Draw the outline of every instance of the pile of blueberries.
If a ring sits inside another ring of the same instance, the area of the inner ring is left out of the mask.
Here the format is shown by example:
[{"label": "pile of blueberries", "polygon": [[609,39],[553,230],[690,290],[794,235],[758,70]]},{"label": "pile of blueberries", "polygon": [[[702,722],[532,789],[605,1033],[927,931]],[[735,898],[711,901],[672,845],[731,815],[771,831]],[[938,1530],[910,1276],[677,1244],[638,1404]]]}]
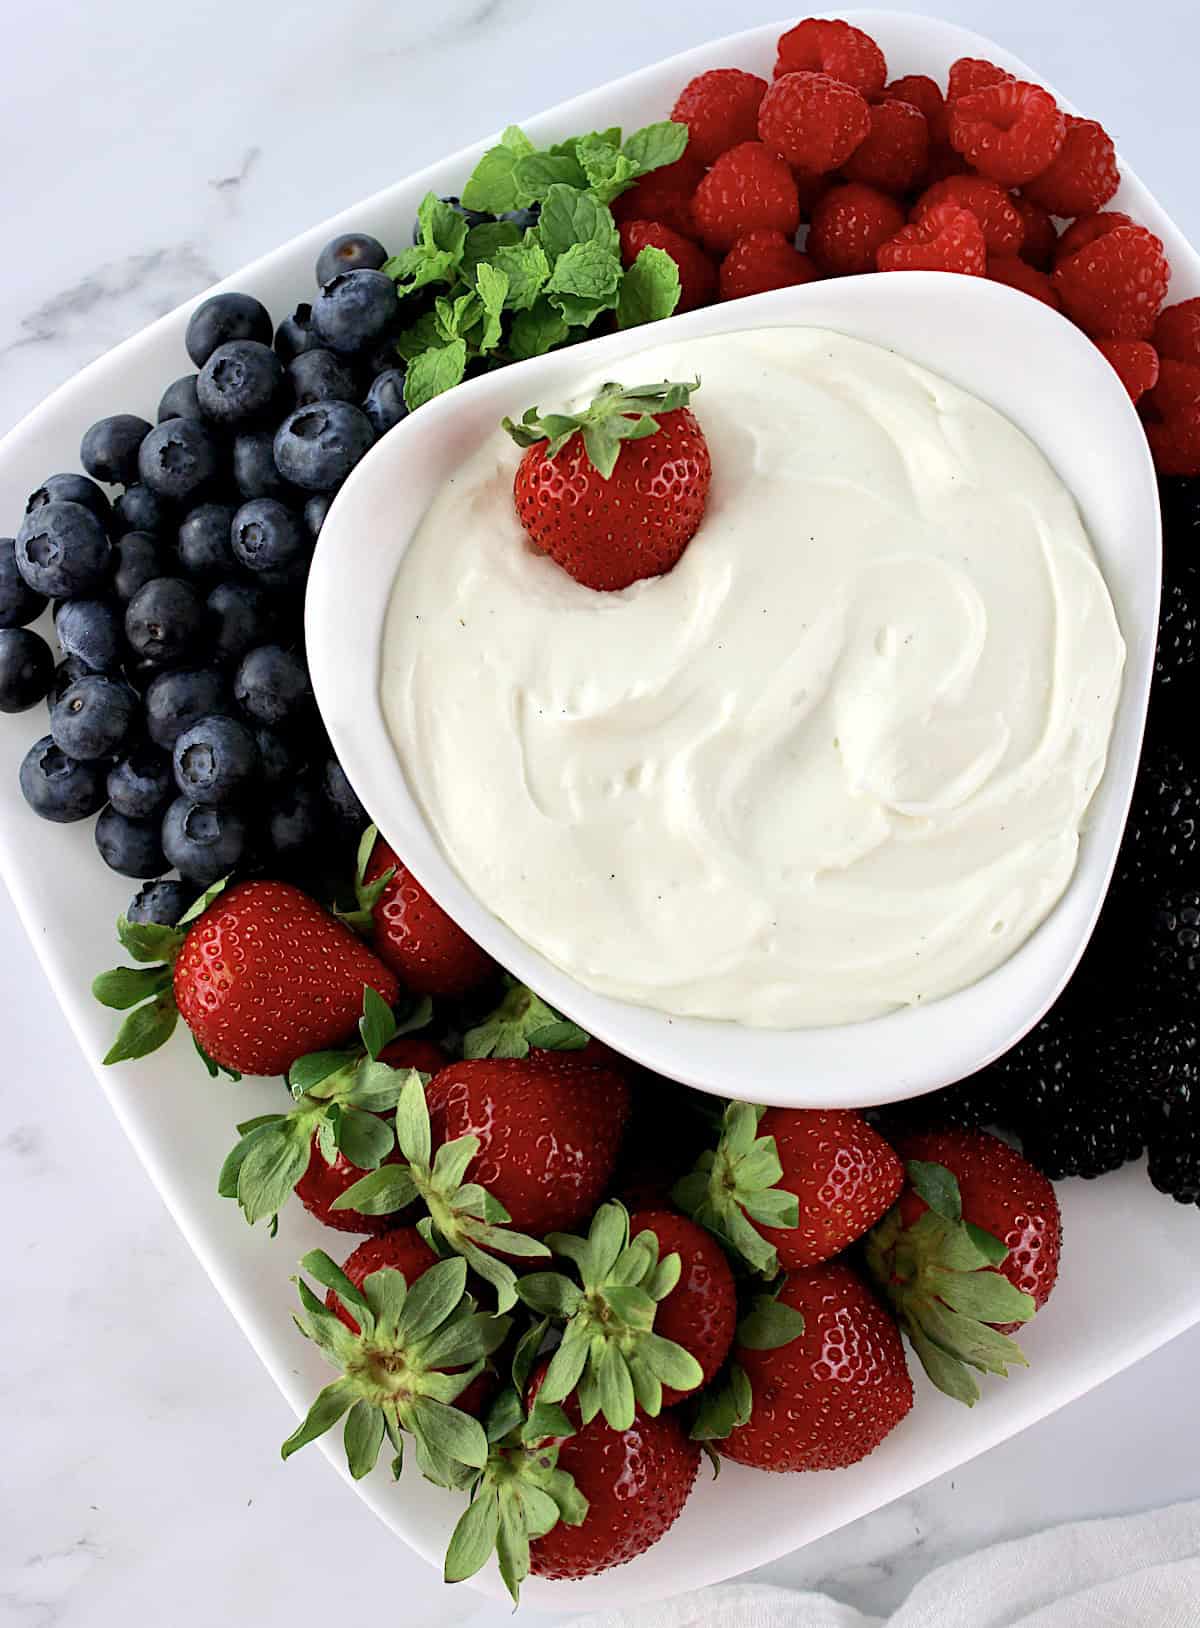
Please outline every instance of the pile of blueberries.
[{"label": "pile of blueberries", "polygon": [[[52,822],[74,822],[96,815],[95,844],[111,869],[146,882],[129,908],[132,920],[174,922],[200,889],[233,870],[303,871],[335,838],[356,839],[368,819],[329,745],[313,702],[303,643],[303,595],[311,552],[337,488],[375,440],[405,416],[404,379],[394,335],[416,315],[382,271],[387,252],[376,239],[356,232],[331,241],[316,262],[317,294],[274,329],[267,308],[246,293],[221,293],[198,306],[187,327],[186,348],[195,369],[166,388],[154,425],[128,413],[105,418],[85,432],[79,453],[85,473],[54,473],[31,495],[15,539],[0,539],[0,711],[20,712],[47,701],[51,726],[20,764],[20,785],[32,810]],[[59,654],[31,627],[51,602]]]}]

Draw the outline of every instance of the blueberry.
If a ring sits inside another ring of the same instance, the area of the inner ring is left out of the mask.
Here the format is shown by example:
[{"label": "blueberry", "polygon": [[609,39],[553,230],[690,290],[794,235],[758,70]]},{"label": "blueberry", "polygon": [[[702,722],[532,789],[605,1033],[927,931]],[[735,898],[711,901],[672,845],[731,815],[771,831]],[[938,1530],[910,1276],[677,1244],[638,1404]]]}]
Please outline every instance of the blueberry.
[{"label": "blueberry", "polygon": [[235,292],[229,292],[211,297],[196,308],[188,321],[185,343],[189,357],[197,368],[202,368],[216,349],[225,343],[237,340],[251,340],[270,345],[272,335],[271,317],[265,307],[255,297]]},{"label": "blueberry", "polygon": [[114,871],[135,878],[152,878],[160,876],[167,866],[161,843],[161,821],[131,819],[110,807],[102,811],[95,827],[96,846],[105,863]]},{"label": "blueberry", "polygon": [[408,415],[409,410],[404,399],[405,372],[404,368],[394,367],[375,376],[362,406],[377,436],[382,436]]},{"label": "blueberry", "polygon": [[55,631],[64,655],[77,657],[92,672],[111,672],[119,666],[123,647],[122,609],[114,601],[98,599],[67,600],[57,607],[54,618]]},{"label": "blueberry", "polygon": [[194,802],[221,807],[240,798],[253,785],[258,769],[258,754],[254,736],[246,726],[233,718],[214,715],[201,718],[179,735],[173,750],[174,779],[180,793]]},{"label": "blueberry", "polygon": [[344,353],[362,352],[375,344],[396,325],[400,313],[395,284],[380,271],[363,269],[339,273],[322,286],[314,300],[312,320],[314,330],[329,348]]},{"label": "blueberry", "polygon": [[279,793],[269,806],[266,823],[267,844],[275,857],[280,862],[296,861],[314,850],[324,834],[323,827],[324,810],[317,794],[303,783],[293,785]]},{"label": "blueberry", "polygon": [[336,488],[373,443],[374,435],[370,422],[362,411],[348,402],[328,402],[298,409],[287,417],[277,431],[274,442],[275,462],[286,479],[308,491],[330,491]]},{"label": "blueberry", "polygon": [[[150,431],[139,449],[139,470],[142,482],[157,496],[182,505],[197,501],[206,487],[210,487],[216,478],[221,462],[220,448],[213,431],[204,423],[197,419],[180,418],[166,420]],[[137,529],[156,529],[140,525]]]},{"label": "blueberry", "polygon": [[339,235],[325,245],[316,261],[315,276],[318,285],[323,285],[341,272],[363,269],[378,270],[388,259],[387,251],[377,239],[365,233],[356,232]]},{"label": "blueberry", "polygon": [[0,538],[0,628],[22,627],[37,619],[46,606],[47,598],[30,588],[18,570],[14,541],[10,538]]},{"label": "blueberry", "polygon": [[297,306],[294,314],[284,319],[276,330],[274,340],[274,349],[286,366],[299,355],[320,347],[321,341],[312,328],[312,308],[310,304],[304,303]]},{"label": "blueberry", "polygon": [[202,602],[193,586],[182,579],[168,576],[153,579],[140,588],[129,602],[125,614],[125,634],[136,655],[161,665],[177,663],[197,645],[204,628],[204,611]]},{"label": "blueberry", "polygon": [[[369,381],[381,373],[402,365],[394,337],[388,337],[356,359],[360,364],[363,381]],[[401,306],[402,322],[414,322],[422,312],[414,310],[410,312],[406,301]]]},{"label": "blueberry", "polygon": [[327,759],[323,767],[321,781],[322,790],[327,804],[338,825],[348,833],[360,834],[370,822],[369,816],[350,783],[339,761],[333,757]]},{"label": "blueberry", "polygon": [[152,746],[140,745],[114,765],[107,775],[107,790],[110,803],[117,812],[130,819],[144,820],[160,813],[175,794],[171,759],[162,751]]},{"label": "blueberry", "polygon": [[201,413],[197,391],[198,374],[192,373],[182,376],[171,383],[163,393],[157,409],[157,423],[173,418],[199,418]]},{"label": "blueberry", "polygon": [[[456,195],[443,196],[439,201],[447,205],[465,220],[469,229],[490,222],[495,218],[490,214],[467,208]],[[421,240],[421,225],[419,218],[413,222],[412,242],[417,245]]]},{"label": "blueberry", "polygon": [[314,349],[301,354],[289,364],[287,371],[297,406],[310,405],[319,401],[336,400],[355,401],[359,393],[352,373],[343,360],[327,349]]},{"label": "blueberry", "polygon": [[160,674],[152,679],[145,693],[146,728],[152,741],[167,750],[172,750],[180,733],[202,716],[223,711],[229,703],[229,687],[223,675],[214,668],[178,670]]},{"label": "blueberry", "polygon": [[119,538],[133,531],[156,535],[166,529],[170,523],[168,504],[145,484],[136,484],[127,488],[116,500],[113,506],[113,536]]},{"label": "blueberry", "polygon": [[162,845],[167,861],[187,880],[206,887],[223,877],[240,862],[246,847],[247,832],[245,822],[236,811],[195,804],[181,795],[168,808],[162,822]]},{"label": "blueberry", "polygon": [[85,819],[96,813],[105,803],[103,768],[95,764],[73,760],[58,747],[51,736],[47,734],[30,748],[20,766],[19,779],[22,792],[31,809],[41,818],[58,823],[69,823]]},{"label": "blueberry", "polygon": [[117,598],[126,604],[144,584],[154,578],[166,575],[168,568],[164,553],[157,538],[146,532],[131,531],[120,538],[113,550],[114,573],[113,585]]},{"label": "blueberry", "polygon": [[280,474],[275,462],[273,449],[274,435],[270,430],[247,431],[237,436],[233,445],[233,471],[235,484],[242,498],[275,497],[284,500],[292,489]]},{"label": "blueberry", "polygon": [[296,571],[307,561],[309,550],[308,538],[298,517],[276,499],[260,498],[242,505],[235,513],[230,534],[233,556],[247,569],[254,572],[276,574]]},{"label": "blueberry", "polygon": [[265,645],[250,651],[239,665],[234,682],[234,694],[243,711],[256,722],[272,726],[295,723],[307,714],[311,695],[307,670],[300,658],[277,645]]},{"label": "blueberry", "polygon": [[48,709],[52,712],[54,706],[69,687],[79,679],[89,675],[91,670],[77,657],[68,655],[55,666],[46,699]]},{"label": "blueberry", "polygon": [[226,581],[217,584],[209,593],[206,603],[209,614],[210,628],[215,630],[215,657],[223,663],[238,662],[251,649],[270,640],[276,630],[277,620],[275,605],[269,595],[256,585],[234,581]]},{"label": "blueberry", "polygon": [[133,484],[137,478],[139,446],[152,426],[145,420],[132,414],[118,414],[98,421],[89,427],[81,440],[80,457],[84,469],[98,480],[110,484]]},{"label": "blueberry", "polygon": [[0,629],[0,712],[7,713],[23,712],[45,698],[51,686],[55,665],[53,656],[45,640],[27,628]]},{"label": "blueberry", "polygon": [[51,710],[51,733],[60,750],[79,761],[92,761],[113,756],[130,737],[137,723],[138,705],[134,691],[123,682],[106,676],[89,674],[71,684]]},{"label": "blueberry", "polygon": [[25,513],[29,514],[51,502],[62,501],[77,503],[90,510],[108,531],[112,521],[112,507],[106,494],[96,482],[84,475],[70,472],[52,475],[28,498]]},{"label": "blueberry", "polygon": [[223,345],[213,352],[198,376],[197,393],[203,417],[222,427],[236,427],[261,421],[276,403],[284,381],[284,366],[269,345],[250,340],[238,340]]},{"label": "blueberry", "polygon": [[125,913],[127,920],[132,923],[151,925],[175,926],[197,897],[195,888],[176,880],[150,880],[134,895]]},{"label": "blueberry", "polygon": [[225,577],[235,572],[236,564],[230,545],[230,530],[234,514],[233,506],[217,503],[205,503],[191,509],[180,524],[177,547],[180,566],[189,576],[209,580]]},{"label": "blueberry", "polygon": [[91,511],[76,503],[53,500],[24,517],[15,544],[17,569],[28,586],[38,593],[57,598],[84,597],[102,587],[110,569],[111,549],[103,526]]},{"label": "blueberry", "polygon": [[268,727],[260,726],[254,732],[260,767],[260,778],[263,785],[269,788],[279,787],[298,773],[299,765],[291,748],[285,739]]},{"label": "blueberry", "polygon": [[309,497],[305,503],[303,513],[304,522],[313,541],[317,539],[333,501],[333,493],[320,493]]},{"label": "blueberry", "polygon": [[537,225],[540,218],[541,208],[540,204],[536,202],[528,207],[515,209],[503,212],[496,217],[497,221],[513,223],[522,231],[530,229]]}]

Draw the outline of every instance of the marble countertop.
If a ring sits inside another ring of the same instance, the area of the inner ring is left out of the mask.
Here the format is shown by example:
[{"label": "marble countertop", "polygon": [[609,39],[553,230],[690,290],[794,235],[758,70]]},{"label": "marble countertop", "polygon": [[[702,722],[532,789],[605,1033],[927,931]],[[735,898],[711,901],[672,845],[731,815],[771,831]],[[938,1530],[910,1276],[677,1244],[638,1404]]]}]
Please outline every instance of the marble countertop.
[{"label": "marble countertop", "polygon": [[[230,1620],[296,1624],[365,1620],[385,1590],[421,1628],[498,1628],[511,1614],[463,1590],[452,1591],[370,1517],[314,1453],[281,1465],[276,1449],[291,1416],[151,1190],[64,1025],[12,911],[0,904],[0,1013],[6,1048],[6,1108],[0,1128],[0,1205],[10,1317],[0,1373],[8,1498],[0,1533],[0,1622],[15,1628],[209,1627]],[[88,360],[205,285],[326,215],[487,130],[675,50],[775,15],[783,7],[760,0],[613,0],[584,14],[558,0],[445,0],[436,8],[353,0],[336,7],[300,0],[280,9],[219,0],[189,7],[109,0],[101,29],[87,0],[45,0],[6,19],[0,150],[9,156],[0,185],[6,252],[0,264],[0,432]],[[1200,1494],[1194,1432],[1177,1429],[1193,1398],[1200,1328],[1034,1429],[921,1491],[764,1570],[762,1578],[827,1590],[870,1611],[888,1611],[929,1567],[976,1546],[1065,1519],[1137,1509]],[[939,11],[1002,39],[1103,120],[1185,230],[1200,235],[1192,85],[1200,22],[1180,1],[942,0]]]}]

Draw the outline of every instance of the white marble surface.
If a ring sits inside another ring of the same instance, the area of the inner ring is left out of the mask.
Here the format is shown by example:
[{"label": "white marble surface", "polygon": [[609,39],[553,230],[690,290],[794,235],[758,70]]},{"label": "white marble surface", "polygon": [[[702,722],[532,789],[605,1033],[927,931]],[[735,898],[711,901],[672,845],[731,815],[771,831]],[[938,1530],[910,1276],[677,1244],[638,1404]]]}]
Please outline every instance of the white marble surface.
[{"label": "white marble surface", "polygon": [[[281,1465],[275,1449],[291,1417],[166,1216],[79,1057],[11,912],[0,906],[0,1011],[6,1055],[0,1170],[7,1336],[0,1364],[6,1517],[0,1523],[0,1623],[18,1628],[201,1628],[232,1620],[309,1625],[362,1619],[390,1600],[409,1623],[497,1628],[509,1614],[463,1591],[451,1592],[376,1523],[314,1454]],[[554,0],[347,1],[339,7],[299,0],[285,8],[224,0],[181,6],[110,0],[100,16],[85,0],[46,0],[9,9],[0,105],[0,213],[5,251],[0,261],[0,431],[86,361],[205,284],[327,214],[488,129],[681,47],[772,16],[780,5],[729,0],[617,0],[585,10]],[[1192,1408],[1200,1329],[1038,1427],[952,1475],[763,1572],[769,1579],[822,1587],[869,1610],[888,1610],[931,1565],[983,1543],[1063,1519],[1135,1509],[1200,1494]],[[1115,0],[944,0],[943,12],[1006,41],[1104,122],[1185,229],[1200,235],[1191,87],[1200,29],[1190,4]]]}]

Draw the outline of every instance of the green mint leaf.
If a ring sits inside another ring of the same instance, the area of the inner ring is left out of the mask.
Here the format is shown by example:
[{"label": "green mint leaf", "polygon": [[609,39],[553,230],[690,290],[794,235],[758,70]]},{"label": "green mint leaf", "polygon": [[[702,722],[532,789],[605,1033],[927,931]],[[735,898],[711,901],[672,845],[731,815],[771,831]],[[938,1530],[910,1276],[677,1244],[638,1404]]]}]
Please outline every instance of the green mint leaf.
[{"label": "green mint leaf", "polygon": [[957,1221],[962,1217],[961,1197],[957,1180],[945,1166],[927,1161],[911,1160],[907,1164],[907,1172],[910,1184],[934,1213],[948,1220]]},{"label": "green mint leaf", "polygon": [[461,382],[465,373],[467,355],[465,341],[457,339],[445,346],[427,351],[411,360],[407,369],[405,385],[405,401],[411,412]]},{"label": "green mint leaf", "polygon": [[508,274],[484,262],[477,267],[476,282],[477,291],[484,310],[483,330],[478,341],[478,347],[481,352],[492,350],[499,344],[502,332],[501,315],[505,305],[508,292]]},{"label": "green mint leaf", "polygon": [[803,1332],[805,1324],[803,1314],[765,1294],[755,1298],[752,1308],[738,1324],[737,1339],[740,1345],[753,1350],[773,1350],[789,1343]]},{"label": "green mint leaf", "polygon": [[564,342],[570,332],[567,323],[544,295],[540,295],[529,309],[517,311],[509,336],[508,349],[515,362],[544,354]]},{"label": "green mint leaf", "polygon": [[483,155],[463,188],[462,201],[467,208],[493,214],[502,214],[519,206],[520,198],[514,172],[519,160],[536,152],[533,145],[518,127],[510,126],[504,133],[499,144]]},{"label": "green mint leaf", "polygon": [[467,223],[462,214],[431,191],[425,195],[418,209],[418,222],[420,230],[420,241],[429,248],[441,250],[457,257],[461,256],[465,243],[468,229]]},{"label": "green mint leaf", "polygon": [[359,1033],[369,1057],[374,1060],[384,1048],[396,1036],[396,1023],[390,1008],[374,988],[365,984],[363,994],[363,1010],[359,1025]]},{"label": "green mint leaf", "polygon": [[503,132],[501,136],[501,145],[516,153],[518,157],[530,155],[536,151],[534,144],[519,126],[509,125]]},{"label": "green mint leaf", "polygon": [[589,189],[602,202],[607,204],[633,184],[641,172],[637,162],[603,137],[594,134],[584,138],[577,144],[576,155],[586,175]]},{"label": "green mint leaf", "polygon": [[623,329],[662,319],[671,315],[676,308],[680,295],[680,279],[677,263],[663,249],[647,246],[641,250],[633,264],[625,272],[621,282],[617,313],[618,326]]},{"label": "green mint leaf", "polygon": [[587,328],[604,312],[614,309],[617,301],[617,292],[615,288],[613,294],[602,299],[565,293],[556,293],[549,295],[552,303],[569,326],[575,328]]},{"label": "green mint leaf", "polygon": [[524,233],[514,222],[508,221],[484,222],[471,229],[468,233],[461,265],[462,277],[474,283],[478,266],[484,263],[495,263],[496,257],[502,249],[520,246]]},{"label": "green mint leaf", "polygon": [[453,281],[459,264],[459,257],[450,252],[423,244],[413,246],[390,258],[381,269],[400,285],[402,296],[436,283],[449,283]]},{"label": "green mint leaf", "polygon": [[160,993],[172,983],[172,972],[168,966],[137,968],[119,967],[100,974],[93,980],[92,991],[94,998],[101,1004],[111,1009],[126,1010]]},{"label": "green mint leaf", "polygon": [[638,174],[643,174],[676,162],[683,154],[686,148],[689,134],[687,124],[680,122],[664,121],[646,126],[631,134],[622,147],[623,154],[636,165]]},{"label": "green mint leaf", "polygon": [[532,306],[549,278],[550,266],[544,250],[536,241],[512,246],[504,246],[497,250],[494,259],[495,268],[508,278],[508,286],[504,304],[514,311],[526,311]]},{"label": "green mint leaf", "polygon": [[546,288],[547,293],[572,295],[581,300],[613,305],[617,304],[617,293],[621,278],[620,255],[612,246],[597,239],[571,245],[558,256]]},{"label": "green mint leaf", "polygon": [[140,963],[170,962],[174,960],[184,936],[178,929],[154,924],[132,923],[122,914],[117,920],[117,936],[122,946],[133,959]]},{"label": "green mint leaf", "polygon": [[441,344],[442,336],[435,311],[427,311],[412,326],[402,332],[396,341],[397,356],[404,361],[410,361],[424,352]]},{"label": "green mint leaf", "polygon": [[620,248],[617,230],[610,210],[590,194],[569,186],[555,185],[550,188],[544,201],[538,225],[538,238],[552,265],[573,246],[593,242],[608,250],[619,259]]},{"label": "green mint leaf", "polygon": [[534,153],[517,160],[513,172],[519,203],[524,206],[536,201],[543,201],[556,186],[579,190],[587,186],[587,176],[576,158],[568,154]]},{"label": "green mint leaf", "polygon": [[113,1045],[103,1059],[105,1066],[146,1056],[166,1043],[175,1029],[178,1015],[172,991],[167,990],[152,1001],[131,1011],[122,1024]]}]

